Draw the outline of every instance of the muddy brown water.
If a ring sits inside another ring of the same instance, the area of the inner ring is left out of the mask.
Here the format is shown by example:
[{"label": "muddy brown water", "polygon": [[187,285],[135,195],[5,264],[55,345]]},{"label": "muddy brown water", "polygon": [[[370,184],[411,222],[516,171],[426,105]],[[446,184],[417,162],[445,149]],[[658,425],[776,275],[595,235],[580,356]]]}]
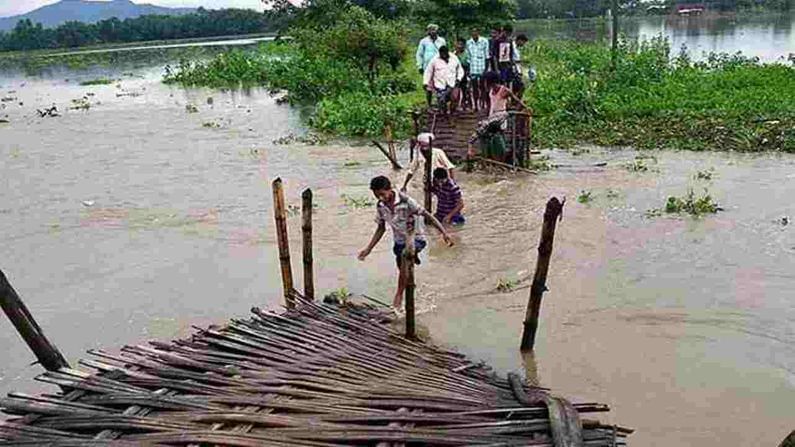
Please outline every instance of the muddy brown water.
[{"label": "muddy brown water", "polygon": [[[420,325],[432,340],[493,364],[498,372],[525,371],[532,380],[575,399],[610,403],[609,420],[637,429],[630,445],[776,445],[795,425],[795,226],[795,203],[795,156],[678,152],[645,153],[648,172],[632,172],[625,167],[639,154],[629,149],[585,148],[580,155],[557,150],[545,154],[562,167],[534,177],[460,173],[469,223],[454,232],[458,245],[448,250],[435,237],[418,270]],[[159,70],[149,70],[107,86],[80,87],[75,80],[2,78],[2,97],[14,96],[0,113],[11,122],[0,127],[0,265],[49,336],[73,363],[88,349],[117,347],[188,335],[192,325],[206,325],[245,315],[253,304],[276,310],[282,304],[269,182],[284,178],[288,205],[299,206],[301,189],[312,186],[318,205],[315,224],[317,287],[322,294],[341,287],[389,300],[396,276],[389,241],[383,241],[364,264],[354,258],[373,232],[373,206],[360,208],[352,203],[369,197],[368,180],[379,173],[401,180],[375,148],[342,142],[324,146],[274,145],[273,139],[304,130],[300,114],[262,91],[230,92],[179,89],[158,83]],[[497,281],[523,279],[532,273],[544,202],[551,196],[567,197],[563,220],[558,226],[535,359],[523,359],[517,350],[528,291],[526,280],[510,293],[496,293]],[[40,369],[5,317],[0,319],[0,392],[50,390],[31,380]],[[643,217],[646,211],[663,205],[668,195],[683,195],[689,187],[708,190],[726,211],[705,218]],[[299,217],[289,219],[293,254],[299,256]],[[61,117],[40,119],[34,110],[56,103]],[[72,100],[87,97],[89,110],[70,110]],[[714,169],[711,181],[693,179],[697,171]],[[583,189],[594,197],[586,205],[575,200]],[[300,262],[292,261],[300,282]]]}]

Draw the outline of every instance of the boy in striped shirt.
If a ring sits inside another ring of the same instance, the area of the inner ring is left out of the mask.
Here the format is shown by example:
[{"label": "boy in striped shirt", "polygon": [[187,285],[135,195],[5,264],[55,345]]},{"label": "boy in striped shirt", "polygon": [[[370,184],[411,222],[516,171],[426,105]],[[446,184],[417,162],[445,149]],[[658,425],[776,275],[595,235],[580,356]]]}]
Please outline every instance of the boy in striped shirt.
[{"label": "boy in striped shirt", "polygon": [[446,225],[459,225],[465,223],[465,219],[461,214],[464,204],[462,194],[460,188],[450,176],[447,170],[442,168],[436,168],[433,173],[433,187],[432,191],[437,197],[437,205],[434,217]]}]

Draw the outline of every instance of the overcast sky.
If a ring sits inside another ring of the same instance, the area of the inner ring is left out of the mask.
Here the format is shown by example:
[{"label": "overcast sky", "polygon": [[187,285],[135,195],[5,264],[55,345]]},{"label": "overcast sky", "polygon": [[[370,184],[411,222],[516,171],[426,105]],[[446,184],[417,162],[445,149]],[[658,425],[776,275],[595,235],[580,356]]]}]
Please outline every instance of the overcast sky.
[{"label": "overcast sky", "polygon": [[[135,3],[146,3],[171,7],[195,7],[202,6],[213,9],[229,7],[264,9],[260,0],[131,0]],[[24,13],[48,4],[56,3],[59,0],[0,0],[0,17],[10,16]]]}]

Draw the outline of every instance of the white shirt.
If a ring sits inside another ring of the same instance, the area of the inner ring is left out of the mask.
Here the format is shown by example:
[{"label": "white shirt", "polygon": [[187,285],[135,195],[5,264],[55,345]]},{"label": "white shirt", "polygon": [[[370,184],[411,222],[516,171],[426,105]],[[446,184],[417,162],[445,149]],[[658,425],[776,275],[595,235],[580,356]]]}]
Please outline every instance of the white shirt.
[{"label": "white shirt", "polygon": [[438,90],[442,90],[448,87],[453,88],[459,80],[463,79],[464,72],[459,60],[454,54],[450,54],[447,62],[438,55],[434,58],[425,70],[423,78],[423,85],[429,85]]},{"label": "white shirt", "polygon": [[[437,168],[454,169],[455,165],[451,162],[442,149],[438,148],[432,148],[432,171]],[[417,157],[415,157],[409,168],[409,173],[413,176],[418,172],[425,172],[425,155],[420,151]]]}]

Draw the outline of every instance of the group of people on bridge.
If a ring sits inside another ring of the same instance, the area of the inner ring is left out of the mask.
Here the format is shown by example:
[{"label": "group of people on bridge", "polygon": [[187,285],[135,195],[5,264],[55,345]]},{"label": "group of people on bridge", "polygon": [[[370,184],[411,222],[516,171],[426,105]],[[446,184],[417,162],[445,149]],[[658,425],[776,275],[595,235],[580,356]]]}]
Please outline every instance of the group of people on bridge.
[{"label": "group of people on bridge", "polygon": [[459,109],[488,110],[489,116],[506,110],[507,101],[511,96],[520,101],[525,89],[525,79],[532,81],[534,77],[534,72],[525,70],[522,64],[520,49],[529,41],[525,33],[514,37],[512,25],[508,24],[491,29],[491,39],[481,36],[480,28],[471,28],[471,36],[468,40],[457,38],[452,51],[444,38],[439,35],[439,26],[430,23],[427,27],[427,35],[419,42],[416,53],[416,66],[423,79],[428,106],[431,107],[435,98],[437,108],[443,113],[450,113]]}]

